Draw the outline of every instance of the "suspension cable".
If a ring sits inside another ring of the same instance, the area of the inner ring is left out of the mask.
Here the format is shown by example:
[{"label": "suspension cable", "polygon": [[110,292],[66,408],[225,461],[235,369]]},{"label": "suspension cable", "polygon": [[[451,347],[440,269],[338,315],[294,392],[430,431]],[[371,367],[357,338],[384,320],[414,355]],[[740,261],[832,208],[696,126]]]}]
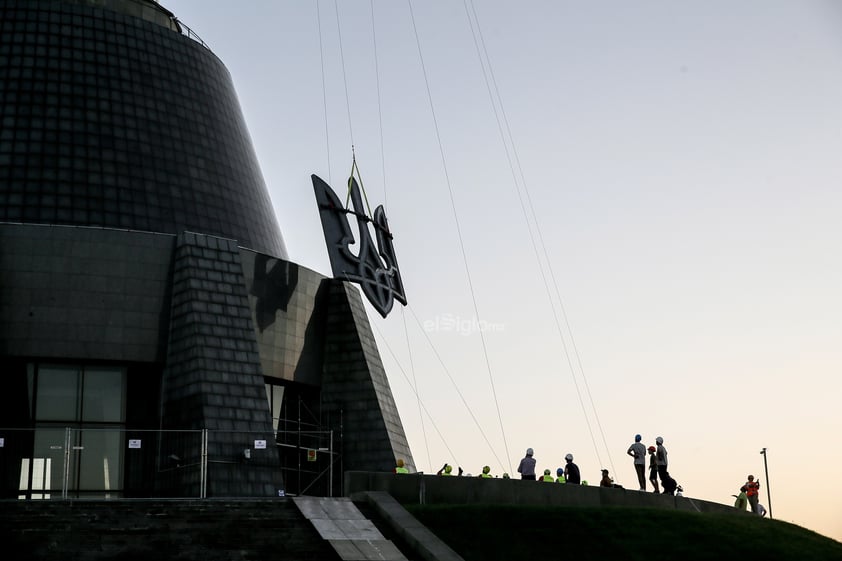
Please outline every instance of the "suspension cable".
[{"label": "suspension cable", "polygon": [[328,116],[327,103],[327,93],[325,73],[325,66],[323,40],[319,0],[316,0],[317,26],[318,25],[321,72],[322,84],[325,131],[328,183],[332,183],[331,178],[330,151]]},{"label": "suspension cable", "polygon": [[[470,291],[475,316],[480,322],[480,316],[474,288],[466,253],[460,224],[458,218],[453,190],[449,175],[440,133],[425,65],[415,18],[411,0],[407,0],[414,34],[431,112],[444,174],[450,197],[451,209],[452,209],[464,266]],[[497,412],[498,419],[510,472],[511,472],[511,459],[508,448],[499,402],[497,395],[491,366],[484,334],[481,329],[479,333],[484,357]]]},{"label": "suspension cable", "polygon": [[[453,458],[453,462],[458,466],[460,463],[448,444],[442,433],[439,429],[434,419],[421,400],[420,396],[415,387],[410,381],[398,358],[379,329],[376,324],[372,323],[380,338],[393,358],[400,372],[418,400],[419,405],[427,416],[446,449],[450,457]],[[428,458],[428,465],[432,466]]]},{"label": "suspension cable", "polygon": [[421,398],[416,375],[416,370],[414,366],[412,351],[406,321],[406,316],[405,311],[402,306],[401,311],[402,322],[405,338],[412,378],[413,387],[416,388],[416,395],[419,417],[421,424],[422,432],[427,458],[427,466],[432,469],[431,457],[422,410]]},{"label": "suspension cable", "polygon": [[[503,144],[507,160],[511,170],[521,208],[525,218],[533,249],[551,306],[556,327],[563,348],[586,423],[598,461],[602,462],[576,376],[576,369],[572,362],[558,316],[544,271],[529,221],[529,215],[525,206],[509,150],[508,144],[511,144],[511,152],[515,160],[525,196],[534,221],[534,225],[552,281],[570,341],[585,387],[596,422],[612,468],[617,474],[604,434],[575,341],[547,251],[543,236],[520,162],[514,140],[487,50],[473,0],[468,0],[463,0],[478,56]],[[505,127],[505,134],[501,122],[501,114]],[[497,104],[501,108],[498,115]],[[492,94],[491,84],[495,93]],[[470,11],[467,2],[470,1]],[[486,64],[489,70],[486,74]]]},{"label": "suspension cable", "polygon": [[[415,313],[413,307],[407,306],[407,308],[415,320],[419,328],[424,335],[425,339],[442,367],[444,371],[471,417],[491,452],[494,456],[501,468],[505,470],[505,466],[500,459],[477,418],[457,384],[454,378],[445,364],[441,356],[438,352],[424,329],[420,320]],[[509,463],[509,470],[511,473],[511,466]]]},{"label": "suspension cable", "polygon": [[343,80],[344,85],[346,105],[348,121],[349,133],[352,147],[354,144],[354,139],[350,104],[350,100],[346,70],[342,37],[339,11],[338,4],[338,0],[334,0],[339,46]]},{"label": "suspension cable", "polygon": [[383,205],[384,210],[388,211],[387,201],[387,182],[385,158],[385,147],[383,129],[382,109],[381,90],[379,68],[379,61],[377,43],[374,4],[374,0],[370,0],[371,16],[372,40],[374,54],[375,72],[377,99],[379,136],[381,160],[381,169],[383,181],[384,199]]}]

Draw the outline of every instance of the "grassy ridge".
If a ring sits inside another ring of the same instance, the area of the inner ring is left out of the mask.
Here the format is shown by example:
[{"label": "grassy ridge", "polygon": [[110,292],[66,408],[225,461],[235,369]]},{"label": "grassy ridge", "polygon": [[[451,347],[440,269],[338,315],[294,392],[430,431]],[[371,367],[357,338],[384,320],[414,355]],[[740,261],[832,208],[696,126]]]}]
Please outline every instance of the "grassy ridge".
[{"label": "grassy ridge", "polygon": [[575,561],[614,559],[625,561],[699,561],[706,560],[726,561],[731,559],[752,560],[842,561],[842,543],[795,525],[749,515],[700,513],[644,508],[609,508],[533,507],[501,505],[403,505],[418,519],[468,561],[520,560],[549,561],[560,559]]}]

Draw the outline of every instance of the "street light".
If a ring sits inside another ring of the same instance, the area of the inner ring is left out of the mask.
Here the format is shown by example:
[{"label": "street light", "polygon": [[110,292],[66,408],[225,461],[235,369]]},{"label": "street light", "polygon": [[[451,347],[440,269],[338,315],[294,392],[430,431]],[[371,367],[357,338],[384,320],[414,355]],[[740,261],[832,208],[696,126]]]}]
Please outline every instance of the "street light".
[{"label": "street light", "polygon": [[766,450],[765,446],[760,452],[761,455],[763,455],[765,475],[766,479],[767,493],[767,497],[769,516],[770,520],[772,517],[772,510],[770,489],[768,471]]}]

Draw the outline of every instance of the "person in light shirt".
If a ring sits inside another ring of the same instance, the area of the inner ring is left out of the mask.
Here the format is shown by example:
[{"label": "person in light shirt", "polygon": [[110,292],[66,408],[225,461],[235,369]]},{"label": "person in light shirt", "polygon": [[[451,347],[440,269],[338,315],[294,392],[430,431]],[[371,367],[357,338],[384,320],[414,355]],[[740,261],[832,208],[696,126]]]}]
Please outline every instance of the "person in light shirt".
[{"label": "person in light shirt", "polygon": [[535,469],[536,461],[534,458],[534,452],[532,448],[528,448],[526,451],[526,456],[521,460],[517,470],[521,475],[521,480],[535,480]]}]

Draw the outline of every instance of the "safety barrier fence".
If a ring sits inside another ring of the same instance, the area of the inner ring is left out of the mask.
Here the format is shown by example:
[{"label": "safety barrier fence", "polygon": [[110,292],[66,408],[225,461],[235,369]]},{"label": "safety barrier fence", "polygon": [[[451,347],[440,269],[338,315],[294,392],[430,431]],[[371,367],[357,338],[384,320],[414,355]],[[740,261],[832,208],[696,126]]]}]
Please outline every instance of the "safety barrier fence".
[{"label": "safety barrier fence", "polygon": [[30,500],[53,500],[91,498],[196,498],[310,494],[333,495],[341,484],[340,477],[333,477],[341,458],[334,452],[333,431],[275,431],[263,432],[200,430],[133,430],[122,428],[83,428],[56,426],[32,428],[0,428],[0,497]]}]

